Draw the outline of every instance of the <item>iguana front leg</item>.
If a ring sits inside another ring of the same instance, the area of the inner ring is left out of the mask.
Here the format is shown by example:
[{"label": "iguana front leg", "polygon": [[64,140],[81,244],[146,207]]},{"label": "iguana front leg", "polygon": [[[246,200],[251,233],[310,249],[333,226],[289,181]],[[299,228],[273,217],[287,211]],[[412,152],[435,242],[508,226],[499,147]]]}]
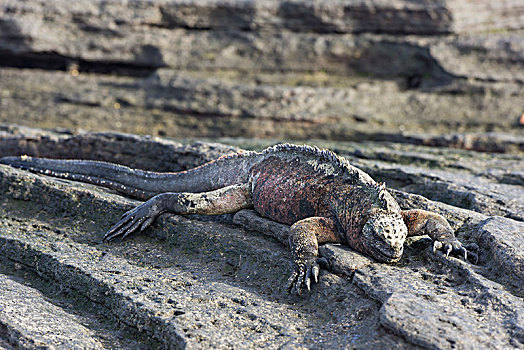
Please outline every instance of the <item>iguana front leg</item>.
[{"label": "iguana front leg", "polygon": [[295,265],[295,269],[288,281],[288,293],[294,290],[300,295],[304,286],[310,291],[311,278],[318,282],[319,267],[318,248],[319,244],[331,242],[342,242],[335,222],[331,219],[323,217],[311,217],[296,222],[291,227],[289,238],[289,243]]},{"label": "iguana front leg", "polygon": [[215,215],[231,213],[247,208],[252,207],[252,203],[251,186],[247,183],[228,186],[214,191],[199,193],[165,193],[155,196],[149,200],[124,214],[121,220],[112,227],[104,236],[104,240],[108,241],[120,236],[124,238],[133,232],[138,230],[142,231],[147,227],[152,224],[157,217],[163,213],[188,214]]},{"label": "iguana front leg", "polygon": [[418,209],[406,210],[402,211],[402,216],[408,229],[408,236],[428,235],[433,241],[433,251],[442,250],[447,258],[451,252],[464,257],[464,260],[467,260],[469,255],[471,261],[477,262],[478,258],[477,252],[479,247],[475,244],[470,244],[465,247],[457,240],[451,227],[446,219],[442,216],[433,212]]}]

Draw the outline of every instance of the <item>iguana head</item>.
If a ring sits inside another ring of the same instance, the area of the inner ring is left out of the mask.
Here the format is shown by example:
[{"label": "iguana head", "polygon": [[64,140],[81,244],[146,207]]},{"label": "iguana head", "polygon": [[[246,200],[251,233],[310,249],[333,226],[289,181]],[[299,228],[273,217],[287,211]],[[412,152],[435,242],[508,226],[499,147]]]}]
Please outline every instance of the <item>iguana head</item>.
[{"label": "iguana head", "polygon": [[399,212],[390,212],[379,210],[372,213],[363,227],[361,235],[362,240],[361,245],[365,252],[377,260],[383,262],[394,262],[399,260],[403,251],[403,244],[407,236],[407,228]]}]

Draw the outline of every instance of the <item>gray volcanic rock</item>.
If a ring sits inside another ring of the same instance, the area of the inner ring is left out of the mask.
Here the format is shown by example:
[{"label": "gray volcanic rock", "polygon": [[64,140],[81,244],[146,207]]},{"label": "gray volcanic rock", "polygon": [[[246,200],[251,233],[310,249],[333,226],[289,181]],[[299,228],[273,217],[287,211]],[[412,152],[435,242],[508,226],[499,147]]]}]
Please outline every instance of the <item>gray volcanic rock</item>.
[{"label": "gray volcanic rock", "polygon": [[287,1],[265,1],[261,2],[251,1],[240,2],[210,0],[212,1],[178,1],[169,3],[161,9],[162,17],[158,25],[169,28],[213,29],[268,30],[289,30],[299,32],[320,32],[350,33],[358,32],[415,33],[420,34],[425,33],[446,32],[450,31],[454,20],[450,14],[450,9],[444,1],[431,4],[402,1],[387,2],[379,1],[368,2],[364,1],[351,1],[339,0],[327,2],[297,0]]},{"label": "gray volcanic rock", "polygon": [[[520,297],[524,295],[524,223],[515,223],[514,221],[499,217],[491,217],[481,222],[476,230],[473,234],[475,239],[488,248],[487,255],[482,259],[486,259],[489,255],[490,263],[490,274],[496,276],[500,279],[506,279],[505,284],[512,285],[514,289],[519,290]],[[505,271],[511,271],[511,276],[503,273]]]},{"label": "gray volcanic rock", "polygon": [[2,10],[8,15],[22,15],[33,20],[43,18],[51,22],[59,22],[58,18],[68,17],[74,26],[66,27],[112,35],[116,34],[119,28],[139,28],[143,26],[162,29],[186,28],[204,30],[260,30],[350,33],[372,32],[412,34],[433,34],[477,30],[512,29],[523,28],[522,9],[519,2],[514,0],[495,4],[487,1],[477,1],[473,3],[464,0],[436,1],[431,2],[398,0],[392,1],[356,1],[338,0],[327,2],[304,0],[233,1],[215,0],[196,1],[186,0],[160,0],[144,2],[127,2],[119,0],[109,0],[89,3],[82,7],[64,0],[49,2],[33,0],[30,4],[4,0]]},{"label": "gray volcanic rock", "polygon": [[3,82],[0,93],[0,123],[22,122],[26,125],[117,131],[175,137],[202,137],[239,136],[302,139],[320,138],[333,140],[390,138],[401,133],[417,134],[497,131],[521,134],[519,119],[522,115],[524,47],[522,43],[523,11],[518,0],[500,2],[455,0],[423,1],[398,0],[394,1],[312,1],[308,0],[270,1],[175,0],[139,1],[108,0],[87,2],[81,6],[66,0],[52,1],[36,0],[24,1],[8,0],[0,3],[0,67],[0,78]]},{"label": "gray volcanic rock", "polygon": [[[428,349],[480,348],[520,348],[524,323],[522,323],[521,308],[518,298],[495,289],[485,291],[483,295],[476,296],[474,292],[467,294],[471,287],[466,282],[463,290],[452,296],[441,297],[441,291],[434,293],[425,293],[418,295],[411,293],[394,293],[385,301],[380,311],[380,320],[382,325],[395,333],[410,339],[414,343]],[[484,323],[486,318],[494,319],[499,318],[507,325],[506,332],[501,332],[500,328],[494,323]],[[491,302],[505,305],[503,310],[484,305]],[[465,307],[457,307],[457,305],[465,305]]]},{"label": "gray volcanic rock", "polygon": [[[407,134],[398,136],[395,140],[397,142],[414,143],[413,144],[437,147],[448,147],[457,148],[482,152],[509,153],[520,153],[524,152],[524,137],[519,135],[513,135],[501,133],[489,132],[487,133],[469,133],[455,134],[435,135],[427,134],[411,135]],[[518,173],[514,176],[518,177]]]},{"label": "gray volcanic rock", "polygon": [[[181,69],[229,69],[287,71],[327,71],[346,74],[361,73],[383,76],[430,76],[439,81],[455,74],[464,75],[464,68],[457,69],[458,59],[468,63],[466,73],[476,69],[481,56],[475,51],[470,58],[462,40],[445,42],[446,46],[438,45],[431,49],[430,43],[436,44],[431,35],[478,28],[484,33],[476,41],[488,54],[503,61],[492,59],[490,63],[498,67],[506,63],[517,67],[522,64],[522,49],[514,39],[510,51],[511,55],[499,53],[500,48],[509,48],[503,39],[501,43],[484,45],[483,40],[493,41],[489,29],[524,28],[522,9],[517,0],[503,2],[496,5],[487,1],[468,2],[464,0],[423,2],[405,1],[332,1],[328,2],[308,1],[193,1],[165,1],[131,2],[114,0],[88,2],[82,6],[63,0],[50,2],[41,0],[26,2],[10,0],[0,4],[0,47],[3,65],[68,69],[73,67],[101,72],[145,72],[166,66]],[[411,40],[388,34],[427,34],[430,38]],[[492,78],[508,79],[507,74],[500,73],[501,69]],[[345,33],[385,33],[378,35],[354,35]],[[444,57],[442,68],[437,64]]]},{"label": "gray volcanic rock", "polygon": [[[511,219],[493,217],[433,201],[418,195],[391,190],[403,208],[416,207],[436,211],[446,216],[463,243],[476,242],[480,248],[478,265],[432,253],[430,242],[423,238],[407,240],[404,258],[396,265],[381,264],[337,245],[326,245],[319,251],[328,261],[332,272],[322,271],[320,282],[305,300],[286,295],[283,287],[291,268],[287,248],[280,243],[288,227],[262,218],[250,211],[242,211],[231,217],[203,221],[198,217],[164,216],[146,235],[108,245],[98,243],[103,232],[123,212],[138,203],[94,186],[37,175],[0,165],[0,221],[5,229],[0,236],[0,256],[28,267],[25,280],[32,280],[31,272],[47,278],[47,284],[68,292],[63,296],[101,305],[97,315],[116,319],[126,328],[141,331],[155,346],[196,348],[232,346],[238,348],[257,346],[389,348],[521,348],[524,344],[523,285],[521,245],[524,241],[522,223]],[[106,154],[113,161],[130,157],[142,147],[147,148],[152,161],[144,163],[155,169],[154,153],[161,155],[168,149],[174,150],[172,164],[183,146],[192,150],[195,161],[183,163],[192,167],[203,160],[210,149],[219,153],[228,153],[232,148],[202,144],[184,146],[166,141],[125,135],[97,134],[66,136],[54,132],[58,155],[67,140],[77,140],[71,144],[71,152],[82,153],[74,147],[83,147],[82,138],[99,146],[98,158]],[[53,155],[49,134],[33,130],[30,138],[35,153]],[[22,134],[14,135],[5,131],[3,138],[12,153],[27,147]],[[113,332],[107,345],[123,336]],[[7,278],[14,272],[2,269],[0,277]],[[133,142],[138,145],[129,152],[125,142]],[[159,156],[156,164],[160,169],[166,160]],[[100,329],[94,328],[94,340],[101,337]],[[489,165],[495,155],[484,158]],[[81,306],[76,306],[76,313],[84,312]],[[13,321],[6,320],[8,327],[14,327]],[[370,156],[376,146],[369,144]],[[248,228],[247,232],[232,223]]]},{"label": "gray volcanic rock", "polygon": [[81,6],[70,1],[11,0],[0,3],[0,66],[9,68],[0,68],[0,123],[22,122],[26,125],[117,131],[175,137],[203,137],[240,136],[297,139],[386,139],[405,132],[413,134],[499,131],[521,134],[519,119],[522,114],[524,47],[522,43],[523,13],[518,0],[498,2],[454,0],[424,1],[344,1],[277,0],[264,1],[180,0],[136,1],[108,0],[87,2]]},{"label": "gray volcanic rock", "polygon": [[[416,135],[420,133],[450,133],[495,130],[518,134],[520,130],[515,127],[517,116],[522,112],[523,90],[518,83],[457,83],[452,90],[406,90],[398,82],[367,79],[339,78],[332,75],[301,74],[283,75],[279,78],[272,74],[255,75],[246,78],[243,74],[226,73],[210,78],[209,74],[162,69],[147,77],[121,77],[81,73],[77,76],[63,72],[28,70],[1,69],[0,78],[4,83],[0,89],[0,122],[7,123],[17,122],[35,126],[73,128],[83,128],[95,131],[111,130],[174,137],[266,137],[299,139],[318,138],[339,140],[362,139],[397,140],[401,142],[419,142]],[[442,142],[433,138],[435,145],[455,145],[466,148],[478,145],[478,150],[520,152],[521,137],[479,134],[476,142],[473,135],[464,141],[442,138]],[[321,86],[299,86],[301,81]],[[324,87],[334,82],[342,86]]]},{"label": "gray volcanic rock", "polygon": [[[430,48],[431,54],[445,71],[455,76],[474,78],[491,81],[503,81],[503,80],[524,82],[524,32],[521,31],[514,34],[501,34],[486,36],[468,36],[455,38],[438,42]],[[506,62],[502,66],[500,62]]]},{"label": "gray volcanic rock", "polygon": [[59,347],[57,348],[79,349],[83,348],[98,349],[104,348],[98,340],[94,339],[91,331],[82,325],[80,321],[60,308],[47,301],[43,295],[37,291],[13,280],[5,275],[0,275],[1,286],[0,293],[0,325],[5,328],[0,336],[6,337],[9,342],[19,348],[30,349]]},{"label": "gray volcanic rock", "polygon": [[98,160],[116,163],[135,168],[160,171],[178,171],[194,167],[217,158],[225,154],[238,151],[238,148],[216,143],[206,143],[198,142],[188,145],[160,138],[142,137],[134,135],[110,132],[104,133],[94,133],[74,134],[59,132],[51,132],[20,126],[5,126],[3,131],[0,125],[0,157],[16,154],[47,158],[78,159]]}]

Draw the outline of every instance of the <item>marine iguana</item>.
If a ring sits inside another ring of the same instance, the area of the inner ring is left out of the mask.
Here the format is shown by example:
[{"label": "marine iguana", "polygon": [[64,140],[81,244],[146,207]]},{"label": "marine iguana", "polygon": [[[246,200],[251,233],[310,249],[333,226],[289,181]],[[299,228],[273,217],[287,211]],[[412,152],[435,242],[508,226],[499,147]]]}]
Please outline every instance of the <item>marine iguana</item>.
[{"label": "marine iguana", "polygon": [[445,218],[438,214],[418,209],[402,210],[383,184],[376,183],[368,174],[353,166],[345,159],[328,150],[321,150],[315,147],[280,144],[258,152],[248,151],[229,154],[190,170],[172,173],[160,173],[133,169],[120,165],[97,161],[79,160],[56,160],[24,156],[1,158],[0,163],[48,175],[95,184],[115,190],[131,197],[147,201],[124,214],[119,222],[110,228],[104,236],[106,242],[120,236],[124,238],[136,231],[142,231],[163,213],[216,215],[236,212],[245,208],[252,208],[261,215],[278,222],[291,225],[288,239],[294,262],[294,271],[289,279],[288,291],[295,290],[299,295],[304,288],[310,289],[311,279],[318,282],[319,266],[318,244],[331,242],[342,243],[381,262],[396,262],[401,258],[405,237],[428,234],[433,240],[433,251],[443,250],[447,258],[452,251],[467,259],[469,250],[470,257],[476,257],[475,244],[465,247],[455,238],[453,230]]}]

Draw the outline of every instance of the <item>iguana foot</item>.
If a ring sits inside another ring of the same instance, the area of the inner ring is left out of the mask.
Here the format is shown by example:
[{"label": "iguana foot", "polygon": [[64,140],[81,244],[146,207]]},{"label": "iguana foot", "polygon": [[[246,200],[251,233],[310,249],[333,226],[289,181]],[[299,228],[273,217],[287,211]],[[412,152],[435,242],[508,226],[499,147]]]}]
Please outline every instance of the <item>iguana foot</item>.
[{"label": "iguana foot", "polygon": [[475,264],[478,262],[478,245],[474,243],[468,244],[466,247],[462,246],[461,242],[456,239],[451,239],[447,240],[435,240],[433,243],[433,254],[438,250],[442,251],[447,258],[450,254],[457,255],[464,258],[465,261],[469,260]]},{"label": "iguana foot", "polygon": [[320,270],[320,264],[326,265],[327,262],[325,258],[319,258],[315,256],[311,257],[303,260],[301,262],[295,263],[295,269],[294,271],[288,280],[288,284],[287,291],[291,294],[294,290],[298,295],[302,295],[302,292],[305,286],[309,292],[311,288],[311,279],[313,279],[315,283],[317,283]]},{"label": "iguana foot", "polygon": [[140,232],[152,224],[158,216],[163,213],[155,201],[152,199],[123,214],[121,220],[117,223],[104,235],[103,240],[108,241],[120,236],[124,239],[130,234],[138,230],[138,228]]}]

